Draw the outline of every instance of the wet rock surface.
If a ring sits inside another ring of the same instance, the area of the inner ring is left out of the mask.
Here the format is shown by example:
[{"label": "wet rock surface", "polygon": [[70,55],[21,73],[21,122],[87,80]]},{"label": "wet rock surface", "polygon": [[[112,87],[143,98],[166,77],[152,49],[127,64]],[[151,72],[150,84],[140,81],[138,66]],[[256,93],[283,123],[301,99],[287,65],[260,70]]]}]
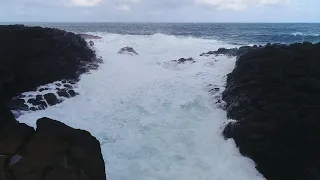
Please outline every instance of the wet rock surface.
[{"label": "wet rock surface", "polygon": [[269,45],[251,50],[239,56],[234,71],[228,75],[226,89],[223,93],[223,99],[226,103],[227,114],[229,118],[236,120],[236,122],[228,124],[223,133],[226,138],[233,138],[242,154],[249,157],[255,161],[258,170],[269,180],[282,180],[286,179],[295,180],[313,180],[320,179],[320,160],[318,155],[320,151],[320,76],[320,44],[302,43],[287,45]]},{"label": "wet rock surface", "polygon": [[32,111],[43,110],[50,106],[52,106],[62,102],[66,99],[69,98],[74,97],[80,93],[78,93],[73,90],[78,86],[73,81],[61,80],[63,81],[58,81],[53,83],[38,87],[36,91],[26,92],[19,95],[15,97],[8,103],[7,107],[15,112],[16,117],[20,116],[22,112],[28,111]]},{"label": "wet rock surface", "polygon": [[135,48],[131,47],[127,46],[128,47],[124,47],[119,50],[118,54],[125,54],[134,55],[138,55],[138,53],[133,49]]},{"label": "wet rock surface", "polygon": [[173,62],[175,62],[179,63],[179,64],[188,62],[193,63],[197,62],[192,58],[191,57],[189,58],[181,58],[177,60],[173,60]]}]

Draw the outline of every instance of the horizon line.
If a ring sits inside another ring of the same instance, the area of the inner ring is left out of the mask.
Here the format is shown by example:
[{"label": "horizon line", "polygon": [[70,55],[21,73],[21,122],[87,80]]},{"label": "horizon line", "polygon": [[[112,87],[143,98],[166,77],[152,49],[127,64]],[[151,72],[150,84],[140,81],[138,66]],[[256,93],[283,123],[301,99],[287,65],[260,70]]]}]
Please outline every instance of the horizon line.
[{"label": "horizon line", "polygon": [[153,22],[135,21],[121,21],[117,22],[113,21],[73,21],[28,21],[24,22],[14,21],[0,21],[0,24],[4,23],[8,24],[9,23],[32,23],[139,23],[143,24],[150,23],[159,24],[163,23],[172,24],[212,24],[320,24],[320,22],[164,22],[166,21],[160,22]]}]

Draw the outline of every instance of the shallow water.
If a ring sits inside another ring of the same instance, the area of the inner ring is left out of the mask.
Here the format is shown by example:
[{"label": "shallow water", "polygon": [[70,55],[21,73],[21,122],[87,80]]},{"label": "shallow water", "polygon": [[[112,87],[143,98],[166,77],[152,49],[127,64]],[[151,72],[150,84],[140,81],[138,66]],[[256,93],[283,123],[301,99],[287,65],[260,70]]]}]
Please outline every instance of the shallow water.
[{"label": "shallow water", "polygon": [[[189,37],[179,37],[160,34],[150,35],[125,35],[102,33],[93,33],[102,36],[102,40],[94,40],[97,53],[103,58],[104,62],[97,71],[82,76],[76,90],[81,94],[77,97],[66,100],[62,103],[42,111],[34,112],[20,116],[18,120],[34,126],[37,119],[44,116],[59,120],[73,127],[88,130],[100,141],[104,158],[106,163],[107,179],[112,180],[193,180],[197,179],[208,180],[257,180],[264,179],[257,171],[254,164],[251,160],[240,155],[233,140],[225,141],[221,134],[224,125],[227,121],[225,111],[219,109],[219,105],[215,103],[215,96],[220,97],[223,90],[227,74],[234,68],[235,58],[228,58],[224,56],[214,57],[199,57],[200,53],[222,47],[234,47],[215,40],[201,39]],[[138,56],[122,55],[117,54],[118,50],[125,46],[132,46],[139,54]],[[178,65],[169,61],[180,58],[194,57],[197,62]],[[221,90],[215,94],[209,94],[209,84]]]}]

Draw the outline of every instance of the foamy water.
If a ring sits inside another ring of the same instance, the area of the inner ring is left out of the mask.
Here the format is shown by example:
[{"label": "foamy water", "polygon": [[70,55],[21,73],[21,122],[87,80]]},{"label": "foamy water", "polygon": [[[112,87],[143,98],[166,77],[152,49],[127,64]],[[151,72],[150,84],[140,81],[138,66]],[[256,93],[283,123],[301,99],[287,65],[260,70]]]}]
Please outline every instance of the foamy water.
[{"label": "foamy water", "polygon": [[[35,126],[37,119],[44,116],[59,120],[73,127],[88,130],[100,141],[105,162],[108,180],[193,180],[197,179],[208,180],[260,180],[264,179],[257,171],[254,164],[251,160],[240,155],[233,140],[225,141],[221,134],[223,126],[227,122],[226,113],[215,104],[215,96],[221,96],[227,73],[231,72],[234,67],[235,59],[221,56],[215,58],[209,57],[199,57],[200,53],[219,48],[219,47],[232,47],[214,40],[197,39],[189,37],[180,38],[159,34],[148,36],[137,36],[96,33],[104,38],[100,40],[95,40],[95,47],[99,56],[103,58],[104,62],[99,69],[88,75],[83,75],[76,90],[81,94],[77,97],[69,99],[60,104],[41,111],[26,114],[20,117],[19,121]],[[116,54],[120,48],[126,46],[131,46],[138,52],[139,56],[120,55]],[[170,63],[171,60],[182,58],[194,57],[197,62],[192,64],[186,64],[178,65]],[[208,84],[222,89],[214,95],[210,95],[208,91]]]}]

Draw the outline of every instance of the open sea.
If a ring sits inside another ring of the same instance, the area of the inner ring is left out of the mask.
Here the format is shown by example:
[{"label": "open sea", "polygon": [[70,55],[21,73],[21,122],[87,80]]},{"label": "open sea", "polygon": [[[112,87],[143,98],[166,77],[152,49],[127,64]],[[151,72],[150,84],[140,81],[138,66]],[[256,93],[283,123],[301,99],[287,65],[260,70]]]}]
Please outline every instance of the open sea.
[{"label": "open sea", "polygon": [[[240,154],[233,140],[225,140],[221,133],[228,120],[225,111],[220,108],[221,104],[217,103],[224,89],[227,74],[233,70],[236,59],[223,56],[199,57],[201,53],[224,47],[228,48],[246,45],[273,43],[290,43],[308,41],[316,43],[320,41],[320,24],[209,24],[185,23],[181,24],[173,23],[27,23],[27,25],[38,25],[46,27],[54,27],[77,33],[88,33],[102,37],[102,39],[93,40],[95,44],[93,48],[104,61],[96,71],[83,75],[75,90],[81,94],[42,111],[30,112],[20,116],[18,120],[35,127],[37,119],[44,116],[59,120],[73,127],[88,130],[100,141],[104,158],[108,180],[263,180],[264,178],[255,168],[254,162]],[[126,46],[132,46],[140,55],[134,56],[118,54],[119,49]],[[178,64],[171,61],[181,58],[194,58],[195,63]],[[221,89],[216,92],[209,92],[213,87]]]},{"label": "open sea", "polygon": [[316,42],[320,42],[320,24],[313,24],[299,23],[295,24],[285,23],[213,23],[24,23],[28,25],[36,25],[59,28],[69,31],[78,32],[107,32],[115,34],[130,35],[151,35],[158,34],[171,35],[181,37],[191,37],[205,39],[213,39],[231,44],[241,45],[254,44],[281,43],[290,44],[290,43],[307,41],[315,43]]}]

